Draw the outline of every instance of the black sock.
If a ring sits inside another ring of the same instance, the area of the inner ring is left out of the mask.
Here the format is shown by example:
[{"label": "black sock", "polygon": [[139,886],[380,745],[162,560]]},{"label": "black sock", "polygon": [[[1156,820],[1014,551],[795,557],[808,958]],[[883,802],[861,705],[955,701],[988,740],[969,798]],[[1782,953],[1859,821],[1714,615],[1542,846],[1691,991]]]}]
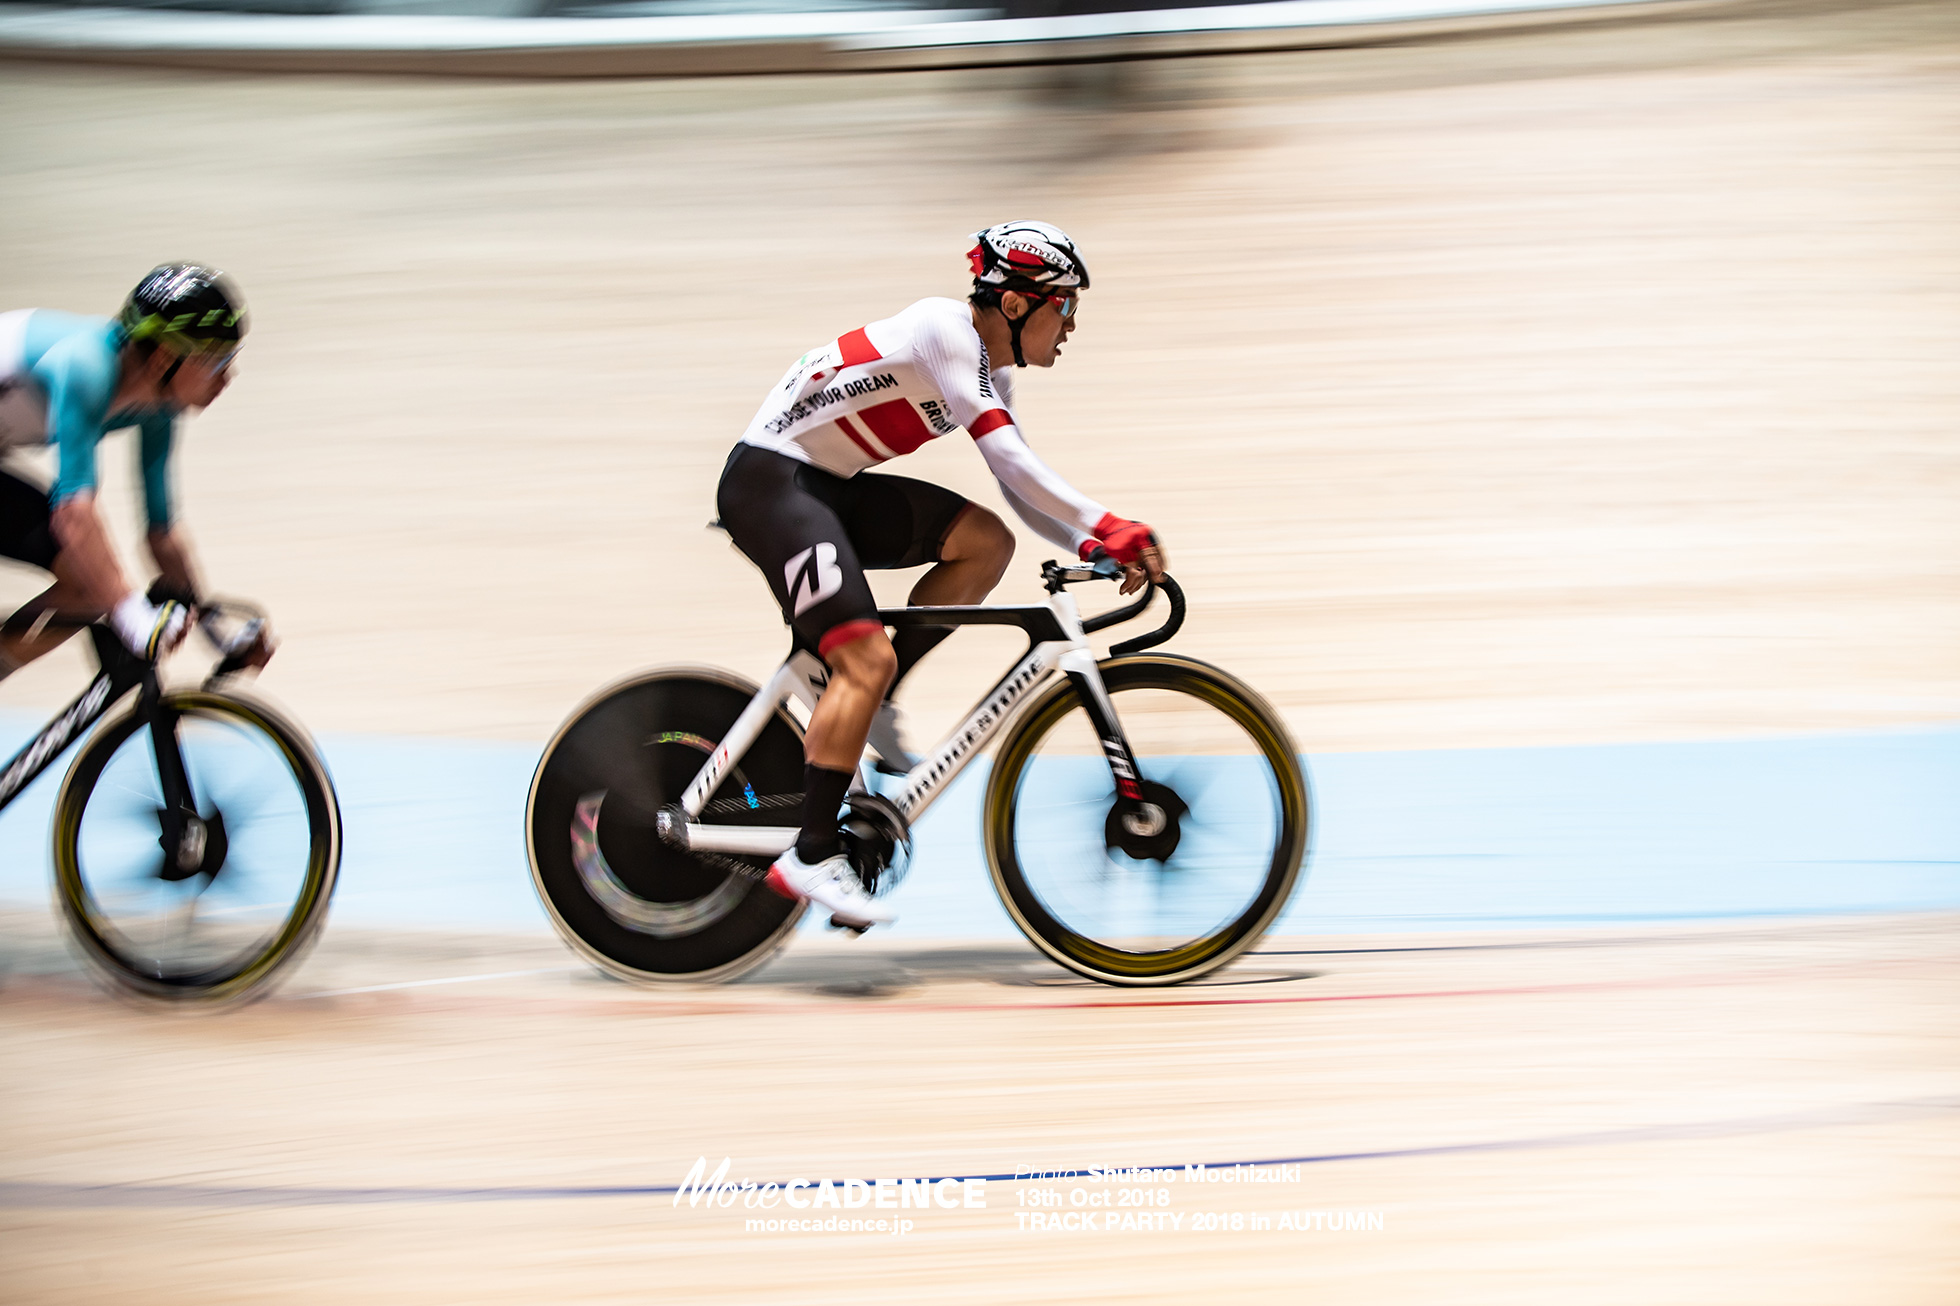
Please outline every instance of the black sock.
[{"label": "black sock", "polygon": [[803,824],[795,845],[796,856],[806,864],[814,864],[843,851],[839,835],[839,813],[854,773],[826,768],[806,762],[805,773],[805,795]]},{"label": "black sock", "polygon": [[953,633],[955,627],[905,627],[897,630],[892,642],[896,656],[896,669],[892,683],[885,695],[889,699],[905,676],[935,647]]}]

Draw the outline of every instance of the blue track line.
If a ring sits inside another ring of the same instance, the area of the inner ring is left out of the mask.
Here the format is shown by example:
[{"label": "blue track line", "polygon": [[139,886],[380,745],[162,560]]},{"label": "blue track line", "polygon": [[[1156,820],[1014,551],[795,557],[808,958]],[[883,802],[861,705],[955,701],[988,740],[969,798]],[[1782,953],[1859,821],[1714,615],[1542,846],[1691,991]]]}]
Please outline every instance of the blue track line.
[{"label": "blue track line", "polygon": [[[81,1207],[265,1206],[279,1207],[535,1201],[672,1196],[681,1189],[679,1184],[599,1186],[525,1186],[478,1188],[419,1187],[237,1186],[170,1184],[93,1185],[17,1181],[0,1183],[0,1208]],[[1682,1141],[1890,1123],[1960,1111],[1960,1094],[1867,1103],[1777,1115],[1453,1144],[1332,1153],[1204,1164],[1211,1171],[1230,1171],[1236,1166],[1263,1168]],[[951,1177],[1006,1182],[1034,1179],[1026,1171]],[[1137,1169],[1183,1170],[1187,1162]]]}]

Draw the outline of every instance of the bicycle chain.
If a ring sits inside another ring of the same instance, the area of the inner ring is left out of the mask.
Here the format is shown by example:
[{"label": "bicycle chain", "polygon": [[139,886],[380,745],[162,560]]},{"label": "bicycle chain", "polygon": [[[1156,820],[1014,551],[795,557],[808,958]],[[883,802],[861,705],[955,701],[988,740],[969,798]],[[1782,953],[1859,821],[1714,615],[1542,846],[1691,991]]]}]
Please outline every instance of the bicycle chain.
[{"label": "bicycle chain", "polygon": [[768,866],[739,861],[721,853],[696,851],[689,854],[708,867],[739,875],[747,879],[759,881],[766,877]]}]

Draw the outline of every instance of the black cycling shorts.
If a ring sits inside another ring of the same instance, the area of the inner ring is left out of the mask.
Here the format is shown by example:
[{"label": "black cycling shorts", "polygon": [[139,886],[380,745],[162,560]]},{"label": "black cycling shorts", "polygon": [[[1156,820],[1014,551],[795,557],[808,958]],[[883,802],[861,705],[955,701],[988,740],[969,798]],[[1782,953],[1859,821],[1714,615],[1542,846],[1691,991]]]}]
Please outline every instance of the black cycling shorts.
[{"label": "black cycling shorts", "polygon": [[799,642],[824,656],[838,645],[883,627],[864,571],[909,568],[939,561],[942,544],[969,501],[948,489],[910,478],[869,473],[843,478],[774,451],[739,443],[728,458],[716,497],[720,521],[740,550],[761,569]]},{"label": "black cycling shorts", "polygon": [[0,470],[0,555],[50,571],[59,548],[51,529],[51,507],[48,493],[29,482]]}]

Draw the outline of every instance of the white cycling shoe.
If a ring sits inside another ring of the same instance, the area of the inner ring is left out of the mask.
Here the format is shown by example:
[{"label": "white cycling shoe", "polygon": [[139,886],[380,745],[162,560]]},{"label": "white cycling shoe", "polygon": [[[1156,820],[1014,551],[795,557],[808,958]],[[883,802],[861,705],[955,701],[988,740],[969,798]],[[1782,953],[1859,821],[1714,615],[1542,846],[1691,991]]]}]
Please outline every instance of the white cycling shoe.
[{"label": "white cycling shoe", "polygon": [[777,893],[787,898],[807,900],[831,911],[835,924],[860,931],[876,924],[888,924],[896,919],[896,914],[865,892],[844,854],[840,853],[813,865],[803,862],[792,847],[780,855],[767,874],[765,882]]}]

